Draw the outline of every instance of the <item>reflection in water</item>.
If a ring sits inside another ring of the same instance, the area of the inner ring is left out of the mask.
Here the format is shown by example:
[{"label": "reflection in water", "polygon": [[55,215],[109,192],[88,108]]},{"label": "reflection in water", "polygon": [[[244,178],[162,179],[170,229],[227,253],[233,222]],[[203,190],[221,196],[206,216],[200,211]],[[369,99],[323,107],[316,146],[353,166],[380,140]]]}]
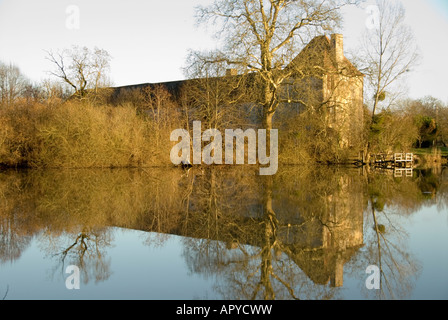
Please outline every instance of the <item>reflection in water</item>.
[{"label": "reflection in water", "polygon": [[[110,265],[111,261],[106,257],[106,250],[111,244],[110,232],[107,228],[91,229],[84,228],[78,233],[70,233],[65,235],[65,237],[55,237],[49,233],[47,237],[43,237],[46,241],[45,248],[49,255],[57,261],[54,272],[59,269],[63,276],[67,265],[75,265],[79,267],[81,274],[81,278],[86,285],[93,277],[96,283],[109,279],[110,273]],[[65,241],[55,246],[56,241],[61,242],[61,240]]]},{"label": "reflection in water", "polygon": [[[415,281],[421,272],[421,263],[413,258],[407,244],[408,235],[402,225],[403,219],[424,206],[438,205],[440,209],[446,207],[448,196],[446,186],[446,172],[442,173],[442,168],[437,168],[412,171],[412,174],[402,175],[398,179],[395,171],[393,179],[385,174],[368,176],[368,191],[367,196],[369,203],[365,213],[366,241],[369,245],[367,249],[369,261],[378,266],[381,272],[380,283],[380,290],[372,292],[379,298],[404,298],[412,292]],[[437,192],[441,196],[437,201],[434,197]]]},{"label": "reflection in water", "polygon": [[[83,281],[105,281],[111,276],[111,260],[106,256],[113,239],[109,226],[160,233],[159,243],[149,236],[145,244],[152,246],[163,245],[163,233],[183,236],[183,256],[191,273],[216,278],[215,290],[225,299],[337,299],[344,284],[344,274],[354,274],[372,264],[379,265],[381,272],[381,290],[373,292],[365,289],[365,297],[372,298],[405,298],[411,291],[421,268],[406,244],[406,235],[400,226],[401,221],[421,207],[430,204],[446,207],[448,196],[446,170],[414,170],[412,177],[398,177],[393,173],[366,173],[361,169],[288,167],[281,169],[276,176],[259,176],[256,169],[244,167],[231,168],[207,167],[191,169],[187,172],[179,169],[124,170],[10,171],[0,173],[0,196],[3,200],[0,205],[0,263],[18,260],[34,236],[40,235],[40,246],[55,263],[53,273],[62,272],[68,264],[80,266]],[[358,277],[363,284],[365,274]]]}]

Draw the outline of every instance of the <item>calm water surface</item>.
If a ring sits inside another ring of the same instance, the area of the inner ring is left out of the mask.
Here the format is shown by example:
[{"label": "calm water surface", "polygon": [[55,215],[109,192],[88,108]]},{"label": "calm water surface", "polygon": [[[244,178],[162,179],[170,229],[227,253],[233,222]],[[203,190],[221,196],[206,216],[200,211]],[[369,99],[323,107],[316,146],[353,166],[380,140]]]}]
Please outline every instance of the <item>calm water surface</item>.
[{"label": "calm water surface", "polygon": [[[0,299],[165,299],[169,300],[216,299],[448,299],[448,169],[436,168],[409,172],[373,171],[367,172],[362,169],[289,167],[280,169],[274,177],[262,177],[252,168],[209,168],[194,168],[187,172],[179,169],[113,170],[37,170],[0,172]],[[66,270],[70,265],[79,268],[79,290],[66,289],[75,273]],[[367,289],[366,282],[378,281],[380,289]],[[375,265],[379,271],[377,278],[365,269]]]}]

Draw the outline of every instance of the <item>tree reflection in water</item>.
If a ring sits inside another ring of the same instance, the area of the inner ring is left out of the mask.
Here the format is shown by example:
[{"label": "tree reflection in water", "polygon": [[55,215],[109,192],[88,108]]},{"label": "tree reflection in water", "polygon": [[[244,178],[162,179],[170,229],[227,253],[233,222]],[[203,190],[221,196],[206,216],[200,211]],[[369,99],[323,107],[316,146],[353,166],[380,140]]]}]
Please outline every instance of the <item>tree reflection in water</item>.
[{"label": "tree reflection in water", "polygon": [[59,265],[55,269],[60,269],[62,276],[66,276],[65,272],[67,265],[74,265],[78,267],[81,273],[80,277],[85,285],[93,278],[96,283],[107,280],[111,274],[111,260],[107,256],[107,248],[111,246],[112,241],[109,229],[105,228],[95,229],[89,229],[85,228],[78,233],[70,233],[65,235],[65,247],[62,243],[59,250],[55,249],[56,253],[51,256],[56,259]]},{"label": "tree reflection in water", "polygon": [[[338,291],[334,289],[343,285],[343,264],[363,245],[362,230],[363,191],[362,186],[362,177],[342,176],[336,175],[330,180],[321,178],[331,177],[330,172],[308,171],[286,171],[277,178],[271,177],[256,177],[252,175],[241,177],[244,181],[236,181],[228,188],[226,173],[219,171],[209,170],[203,178],[196,179],[196,190],[203,196],[192,199],[207,200],[208,206],[200,206],[196,203],[189,203],[190,218],[193,214],[191,208],[201,208],[196,213],[197,217],[194,230],[190,229],[186,236],[210,240],[188,240],[185,247],[185,256],[191,271],[209,275],[220,273],[226,280],[217,288],[223,296],[230,299],[265,299],[334,298]],[[251,186],[236,191],[237,186]],[[315,177],[306,183],[305,177]],[[326,285],[329,281],[330,286],[315,286],[314,284]],[[253,183],[247,180],[254,179]]]},{"label": "tree reflection in water", "polygon": [[[349,274],[357,278],[362,288],[367,275],[359,271],[374,263],[381,268],[381,290],[374,293],[376,298],[405,298],[411,291],[421,268],[420,262],[415,259],[400,225],[411,214],[423,206],[436,204],[440,208],[446,208],[448,194],[446,169],[415,171],[413,178],[396,178],[390,173],[367,172],[362,169],[289,167],[280,169],[275,176],[259,176],[256,169],[244,167],[195,167],[187,172],[177,169],[125,170],[89,170],[2,172],[0,176],[0,195],[4,200],[0,205],[0,263],[17,260],[35,235],[40,235],[40,245],[48,254],[56,259],[55,273],[68,264],[78,265],[83,273],[83,281],[104,281],[110,277],[111,267],[107,252],[113,239],[110,226],[159,233],[161,243],[148,236],[147,245],[163,245],[163,236],[169,234],[183,236],[183,255],[190,272],[214,279],[216,291],[225,299],[340,299],[340,288],[344,286],[344,275]],[[370,298],[373,292],[363,289],[366,296]]]}]

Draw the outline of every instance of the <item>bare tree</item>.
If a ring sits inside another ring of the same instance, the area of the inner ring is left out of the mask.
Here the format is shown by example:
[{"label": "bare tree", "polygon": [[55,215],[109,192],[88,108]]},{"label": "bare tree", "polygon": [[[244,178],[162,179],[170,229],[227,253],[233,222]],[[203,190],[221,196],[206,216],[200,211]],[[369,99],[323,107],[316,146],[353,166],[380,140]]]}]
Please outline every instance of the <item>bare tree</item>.
[{"label": "bare tree", "polygon": [[47,51],[47,58],[54,66],[54,70],[49,73],[60,79],[74,89],[74,94],[84,97],[88,89],[92,89],[96,94],[99,88],[109,85],[108,82],[107,72],[109,72],[111,56],[107,51],[96,47],[92,50],[86,47],[73,46],[71,49],[66,49],[57,52]]},{"label": "bare tree", "polygon": [[190,118],[200,119],[206,128],[222,129],[227,128],[231,125],[237,125],[244,126],[248,124],[244,116],[245,115],[241,104],[247,101],[248,93],[248,78],[237,76],[235,69],[229,69],[225,62],[218,62],[211,64],[201,59],[201,56],[196,52],[191,52],[188,58],[188,67],[184,70],[190,79],[183,87],[183,100],[189,107]]},{"label": "bare tree", "polygon": [[40,93],[42,98],[48,103],[57,100],[66,98],[70,96],[70,88],[67,83],[62,83],[49,78],[42,80],[40,86]]},{"label": "bare tree", "polygon": [[162,149],[162,141],[166,141],[171,131],[179,126],[181,122],[178,106],[169,90],[162,85],[156,85],[154,86],[148,86],[142,89],[141,94],[141,102],[137,109],[149,116],[152,121],[152,125],[154,133],[154,154],[156,154],[160,157],[166,150]]},{"label": "bare tree", "polygon": [[213,4],[207,7],[197,7],[197,17],[199,23],[211,23],[218,28],[217,36],[223,40],[224,47],[210,55],[202,57],[204,61],[215,62],[226,62],[244,73],[254,72],[259,76],[260,82],[257,86],[260,92],[257,104],[263,108],[263,126],[267,129],[272,129],[272,119],[280,102],[279,97],[280,85],[295,70],[285,69],[299,49],[314,36],[332,30],[341,22],[340,8],[348,4],[354,4],[356,0],[325,0],[319,1],[303,0],[299,1],[281,0],[216,0]]},{"label": "bare tree", "polygon": [[29,80],[23,75],[18,67],[12,64],[8,65],[0,62],[0,105],[7,105],[11,104],[18,98],[25,95],[30,86]]},{"label": "bare tree", "polygon": [[418,49],[411,28],[405,24],[405,10],[402,4],[396,0],[377,0],[376,5],[378,9],[378,14],[376,26],[366,31],[363,37],[362,46],[358,52],[359,63],[359,69],[366,75],[367,85],[366,90],[369,97],[368,102],[372,110],[372,118],[374,117],[379,105],[381,101],[388,99],[389,103],[399,96],[399,92],[393,92],[404,78],[404,77],[416,64],[419,58]]}]

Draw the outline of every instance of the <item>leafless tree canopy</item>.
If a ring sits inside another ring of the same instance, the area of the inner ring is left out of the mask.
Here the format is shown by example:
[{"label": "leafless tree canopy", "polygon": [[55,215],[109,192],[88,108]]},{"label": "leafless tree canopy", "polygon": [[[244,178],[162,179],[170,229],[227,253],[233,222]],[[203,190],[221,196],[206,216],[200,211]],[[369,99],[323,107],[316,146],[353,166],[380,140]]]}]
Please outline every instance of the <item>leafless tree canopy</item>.
[{"label": "leafless tree canopy", "polygon": [[10,105],[18,98],[26,95],[27,91],[31,87],[29,80],[23,75],[18,67],[12,64],[5,64],[0,61],[0,105]]},{"label": "leafless tree canopy", "polygon": [[92,50],[86,47],[73,46],[71,49],[65,49],[57,52],[47,51],[47,58],[54,66],[54,70],[49,73],[60,79],[73,88],[74,93],[84,97],[88,89],[92,89],[96,92],[99,88],[109,85],[107,74],[109,70],[111,57],[107,51],[96,47]]},{"label": "leafless tree canopy", "polygon": [[405,10],[402,4],[395,0],[377,0],[376,3],[379,13],[377,26],[367,31],[363,38],[362,47],[358,53],[359,63],[359,68],[366,76],[368,101],[372,110],[372,116],[374,116],[380,102],[386,99],[390,103],[398,98],[397,86],[407,72],[411,71],[418,61],[419,57],[418,50],[411,28],[405,24]]},{"label": "leafless tree canopy", "polygon": [[289,71],[285,71],[285,68],[297,54],[300,48],[315,36],[334,29],[339,26],[341,19],[340,10],[343,6],[357,2],[352,0],[327,0],[319,1],[303,0],[299,1],[277,0],[216,0],[211,6],[197,8],[197,17],[198,23],[210,23],[217,27],[217,37],[222,41],[223,45],[221,49],[198,57],[210,63],[221,62],[226,62],[245,73],[256,72],[261,78],[259,105],[263,107],[264,125],[268,129],[272,127],[272,118],[279,103],[277,96],[277,91],[283,80],[289,77]]}]

